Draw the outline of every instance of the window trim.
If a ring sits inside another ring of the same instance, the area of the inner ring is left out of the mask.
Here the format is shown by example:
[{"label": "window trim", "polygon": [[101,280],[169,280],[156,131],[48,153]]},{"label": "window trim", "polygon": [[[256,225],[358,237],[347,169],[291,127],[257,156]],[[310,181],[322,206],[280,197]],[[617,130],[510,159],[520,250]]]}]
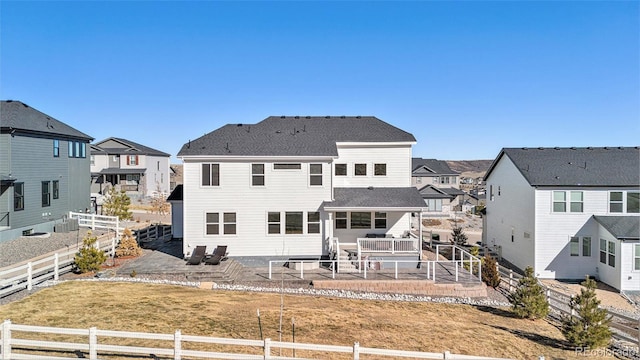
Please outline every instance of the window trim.
[{"label": "window trim", "polygon": [[[220,235],[220,212],[205,212],[205,216],[204,223],[205,224],[204,229],[205,236],[215,236]],[[217,226],[217,231],[214,233],[209,233],[208,225],[213,225]],[[209,217],[208,216],[209,214],[213,215],[214,213],[216,216],[216,220],[214,221],[209,221]]]},{"label": "window trim", "polygon": [[[353,211],[351,212],[350,213],[350,222],[349,220],[350,229],[371,229],[373,224],[372,223],[372,216],[371,212],[361,211]],[[366,217],[359,218],[360,215],[368,215],[368,226],[365,226],[367,221]],[[354,219],[354,214],[358,215]]]},{"label": "window trim", "polygon": [[[590,236],[584,236],[582,237],[581,238],[581,246],[582,256],[585,257],[591,257],[592,255],[591,247],[592,245],[592,237]],[[584,239],[588,239],[588,246],[585,246],[587,243]],[[588,250],[588,255],[587,252],[587,251],[584,250]]]},{"label": "window trim", "polygon": [[53,157],[56,158],[60,156],[60,143],[59,139],[54,139],[53,142]]},{"label": "window trim", "polygon": [[[569,198],[569,212],[574,213],[584,213],[584,192],[582,191],[570,191]],[[575,194],[579,194],[580,196],[580,200],[578,201],[574,200],[573,195]],[[574,211],[574,204],[579,204],[580,206],[580,210],[578,211]]]},{"label": "window trim", "polygon": [[[263,163],[252,163],[251,166],[251,186],[254,187],[265,187],[266,185],[265,180],[265,164]],[[259,167],[261,166],[262,167],[262,171],[261,173],[256,171],[257,170],[253,167]],[[255,180],[262,179],[262,184],[257,184]]]},{"label": "window trim", "polygon": [[[24,182],[17,182],[13,184],[14,190],[14,208],[13,206],[14,211],[20,211],[24,210],[25,206],[25,202],[24,200],[25,196],[24,189]],[[17,207],[18,199],[20,199],[20,207]],[[18,188],[22,189],[21,190],[21,194],[17,192]]]},{"label": "window trim", "polygon": [[[202,163],[200,167],[200,187],[220,187],[220,163]],[[214,184],[213,178],[213,172],[214,164],[217,169],[217,175],[216,180],[217,184]],[[205,167],[208,166],[208,184],[205,184]]]},{"label": "window trim", "polygon": [[[376,212],[378,211],[374,212],[374,229],[387,229],[387,225],[388,213],[386,212]],[[381,225],[383,220],[384,222],[384,226],[379,226],[379,221]]]},{"label": "window trim", "polygon": [[[221,235],[237,235],[237,213],[235,212],[223,212],[222,220],[223,228],[223,234]],[[227,232],[227,226],[230,226],[233,225],[233,232]],[[233,219],[232,221],[228,221],[227,219],[227,215],[233,215]]]},{"label": "window trim", "polygon": [[[321,215],[319,211],[308,211],[307,214],[307,227],[306,225],[307,230],[307,234],[320,234],[321,232]],[[313,215],[317,214],[317,220],[312,221],[310,217],[311,217],[312,213]],[[317,227],[317,231],[312,231],[311,228],[312,225]]]},{"label": "window trim", "polygon": [[[348,174],[348,165],[345,163],[338,163],[334,164],[334,175],[337,176],[347,176]],[[339,164],[341,167],[344,166],[344,173],[338,173],[338,168]]]},{"label": "window trim", "polygon": [[580,237],[576,236],[571,236],[569,242],[570,257],[576,257],[580,256]]},{"label": "window trim", "polygon": [[52,198],[55,199],[59,199],[59,189],[60,191],[59,184],[59,180],[53,180],[52,183]]},{"label": "window trim", "polygon": [[[385,163],[374,163],[373,166],[373,175],[377,177],[383,177],[387,176],[387,164]],[[378,173],[378,167],[379,167],[381,166],[383,170],[382,173]]]},{"label": "window trim", "polygon": [[634,261],[633,262],[632,271],[637,272],[635,271],[640,272],[640,244],[634,244],[633,249],[633,253],[632,253]]},{"label": "window trim", "polygon": [[[322,187],[323,185],[323,167],[321,163],[310,163],[309,166],[309,186],[318,186]],[[317,168],[319,167],[319,173],[315,173],[313,169],[314,167]],[[316,182],[319,178],[319,184],[313,184],[315,178]]]},{"label": "window trim", "polygon": [[[272,212],[267,212],[267,235],[278,235],[282,234],[282,216],[281,212],[277,211],[270,211]],[[273,221],[269,219],[271,214],[275,214],[279,215],[277,221]],[[271,225],[277,225],[278,227],[278,231],[276,232],[271,232]]]},{"label": "window trim", "polygon": [[[304,211],[285,211],[285,230],[284,235],[300,235],[304,234]],[[290,224],[289,222],[290,218],[294,220],[294,216],[298,218],[298,215],[300,220],[299,227],[297,223]],[[296,226],[292,229],[289,229],[289,226]]]},{"label": "window trim", "polygon": [[[366,177],[367,175],[367,163],[354,163],[354,176],[357,177]],[[364,166],[364,173],[358,174],[358,170],[359,166]]]},{"label": "window trim", "polygon": [[[335,214],[334,225],[334,229],[348,229],[349,221],[349,212],[344,211],[336,211]],[[344,222],[344,226],[340,225],[339,227],[338,225],[338,221],[342,222],[343,220]],[[344,216],[341,215],[344,214]]]},{"label": "window trim", "polygon": [[51,205],[51,192],[50,181],[42,181],[41,184],[41,196],[42,194],[41,203],[42,207],[50,207]]}]

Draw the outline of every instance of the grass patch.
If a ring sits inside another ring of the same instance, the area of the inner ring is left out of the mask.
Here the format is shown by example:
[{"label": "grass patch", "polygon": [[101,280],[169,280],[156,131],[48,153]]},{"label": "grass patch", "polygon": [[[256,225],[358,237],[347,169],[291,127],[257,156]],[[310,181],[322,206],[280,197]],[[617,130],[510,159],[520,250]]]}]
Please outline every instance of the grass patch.
[{"label": "grass patch", "polygon": [[[291,319],[295,318],[297,342],[352,346],[357,340],[360,346],[434,352],[449,351],[453,353],[523,359],[544,355],[548,358],[579,359],[572,349],[568,349],[559,330],[548,322],[517,319],[510,316],[510,312],[503,309],[446,304],[369,301],[306,296],[284,296],[283,341],[291,341]],[[26,298],[0,307],[0,320],[9,319],[18,324],[76,328],[96,327],[102,329],[140,332],[171,333],[178,329],[187,335],[260,339],[256,311],[260,309],[264,336],[277,341],[280,295],[272,294],[204,290],[177,286],[130,283],[104,283],[75,281],[63,283],[51,288],[44,289]],[[298,351],[296,356],[339,359],[349,357]],[[143,346],[167,346],[167,343],[146,341]],[[219,351],[223,346],[206,345],[208,350]],[[119,341],[131,343],[136,341],[112,339],[114,344]],[[291,356],[291,350],[283,350],[282,355]]]}]

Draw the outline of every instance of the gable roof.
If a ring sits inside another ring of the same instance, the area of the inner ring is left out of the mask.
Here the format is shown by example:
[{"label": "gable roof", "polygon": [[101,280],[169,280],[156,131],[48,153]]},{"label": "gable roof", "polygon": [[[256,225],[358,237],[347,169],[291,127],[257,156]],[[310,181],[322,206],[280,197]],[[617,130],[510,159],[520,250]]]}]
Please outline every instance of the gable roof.
[{"label": "gable roof", "polygon": [[640,239],[640,216],[601,216],[595,215],[592,217],[610,233],[618,239],[623,240],[627,239],[630,240]]},{"label": "gable roof", "polygon": [[458,175],[460,174],[452,170],[449,166],[446,161],[434,159],[412,158],[412,176],[416,176],[447,175]]},{"label": "gable roof", "polygon": [[418,211],[426,206],[416,188],[412,187],[399,188],[397,187],[392,188],[370,187],[366,188],[334,188],[334,201],[323,203],[325,210],[338,209],[409,209],[413,211]]},{"label": "gable roof", "polygon": [[20,131],[26,133],[50,137],[62,137],[89,141],[93,141],[93,138],[62,122],[27,105],[19,101],[8,100],[0,101],[0,128],[3,132],[15,129]]},{"label": "gable roof", "polygon": [[141,155],[158,156],[169,157],[170,154],[151,148],[129,140],[122,138],[111,137],[92,144],[92,148],[91,152],[95,154],[107,153],[108,154],[118,154],[133,155],[131,154]]},{"label": "gable roof", "polygon": [[558,148],[503,148],[485,175],[484,180],[488,179],[498,162],[505,156],[510,159],[531,186],[640,186],[640,147],[614,147]]},{"label": "gable roof", "polygon": [[455,196],[449,194],[433,185],[425,185],[425,186],[421,188],[418,190],[422,198],[427,199],[453,199],[454,197]]},{"label": "gable roof", "polygon": [[177,156],[219,155],[238,156],[337,156],[336,142],[416,142],[413,135],[376,118],[371,116],[328,116],[324,117],[314,116],[271,116],[256,124],[229,124],[183,145]]}]

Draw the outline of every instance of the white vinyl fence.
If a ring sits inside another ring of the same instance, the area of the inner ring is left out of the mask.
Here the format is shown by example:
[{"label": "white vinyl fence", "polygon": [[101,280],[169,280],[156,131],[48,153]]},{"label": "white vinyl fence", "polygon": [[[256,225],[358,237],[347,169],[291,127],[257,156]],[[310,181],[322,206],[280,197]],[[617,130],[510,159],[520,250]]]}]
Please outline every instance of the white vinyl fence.
[{"label": "white vinyl fence", "polygon": [[[100,330],[94,327],[87,329],[60,328],[12,324],[10,320],[5,320],[0,327],[1,341],[0,360],[27,359],[78,359],[78,351],[91,360],[98,359],[100,354],[125,355],[164,356],[179,360],[183,357],[211,359],[302,359],[297,357],[275,355],[274,349],[284,349],[297,350],[315,351],[325,353],[337,353],[350,354],[350,358],[357,360],[364,354],[387,356],[391,358],[438,359],[466,359],[507,360],[504,359],[452,354],[447,351],[443,353],[409,351],[361,347],[358,342],[351,346],[343,346],[274,341],[269,339],[259,340],[210,337],[183,335],[179,329],[173,334],[164,334]],[[185,348],[194,348],[193,344],[216,344],[247,348],[245,352],[218,352],[202,350],[189,350]],[[43,334],[65,335],[78,341],[62,341],[44,340]],[[149,340],[156,341],[160,340],[173,345],[162,348],[146,346]],[[132,339],[140,344],[132,345],[113,345],[114,339]],[[55,357],[50,355],[42,356],[33,352],[45,350],[58,353]],[[34,341],[33,336],[18,337],[17,334],[39,334]]]}]

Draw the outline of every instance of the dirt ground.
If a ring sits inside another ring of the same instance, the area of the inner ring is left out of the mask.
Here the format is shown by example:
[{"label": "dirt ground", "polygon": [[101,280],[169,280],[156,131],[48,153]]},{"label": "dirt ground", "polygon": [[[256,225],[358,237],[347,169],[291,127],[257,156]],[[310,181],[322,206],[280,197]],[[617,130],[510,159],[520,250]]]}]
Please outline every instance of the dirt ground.
[{"label": "dirt ground", "polygon": [[[626,312],[640,312],[640,308],[632,304],[616,291],[617,290],[601,282],[597,282],[597,287],[596,292],[597,298],[601,301],[601,305],[608,307],[622,310]],[[550,288],[568,295],[576,295],[580,293],[582,286],[578,284],[571,283],[554,280],[545,279],[540,281]]]}]

